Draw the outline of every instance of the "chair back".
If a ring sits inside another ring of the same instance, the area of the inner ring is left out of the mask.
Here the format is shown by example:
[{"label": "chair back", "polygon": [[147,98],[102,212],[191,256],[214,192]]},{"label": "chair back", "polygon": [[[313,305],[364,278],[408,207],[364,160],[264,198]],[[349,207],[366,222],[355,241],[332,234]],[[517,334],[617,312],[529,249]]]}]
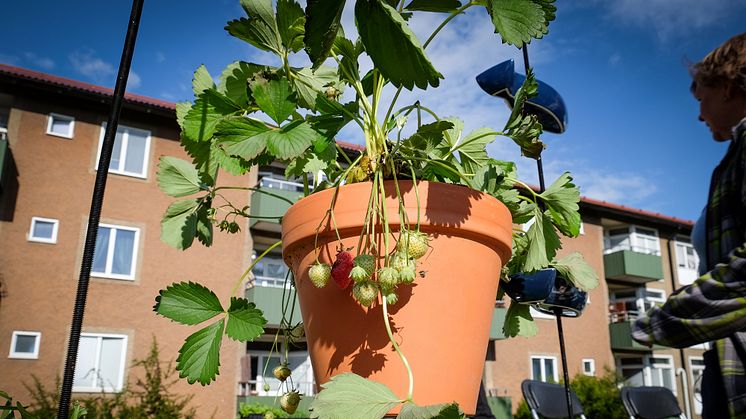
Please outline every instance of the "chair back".
[{"label": "chair back", "polygon": [[621,397],[625,408],[632,418],[651,419],[659,419],[673,417],[684,417],[677,400],[673,393],[667,388],[650,386],[648,387],[623,387],[621,390]]},{"label": "chair back", "polygon": [[[535,418],[537,414],[547,418],[567,418],[568,409],[564,385],[552,384],[534,380],[526,380],[522,381],[521,387],[523,395]],[[576,394],[571,390],[572,411],[573,417],[577,416],[584,417],[583,412],[583,408]]]}]

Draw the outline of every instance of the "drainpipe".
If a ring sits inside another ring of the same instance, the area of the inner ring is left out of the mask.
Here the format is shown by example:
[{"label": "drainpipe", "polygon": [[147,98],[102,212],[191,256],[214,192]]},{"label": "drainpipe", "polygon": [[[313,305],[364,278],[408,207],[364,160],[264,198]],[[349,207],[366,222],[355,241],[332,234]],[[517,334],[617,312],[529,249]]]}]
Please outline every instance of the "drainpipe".
[{"label": "drainpipe", "polygon": [[[686,369],[686,364],[687,366],[683,349],[679,349],[679,354],[682,367],[676,370],[676,373],[681,376],[681,380],[683,384],[685,407],[687,418],[691,418],[691,410],[688,386],[688,376]],[[677,288],[677,284],[676,280],[678,275],[675,265],[673,261],[673,257],[675,250],[673,243],[675,242],[679,232],[675,232],[668,240],[668,258],[671,280],[672,289],[674,292]]]}]

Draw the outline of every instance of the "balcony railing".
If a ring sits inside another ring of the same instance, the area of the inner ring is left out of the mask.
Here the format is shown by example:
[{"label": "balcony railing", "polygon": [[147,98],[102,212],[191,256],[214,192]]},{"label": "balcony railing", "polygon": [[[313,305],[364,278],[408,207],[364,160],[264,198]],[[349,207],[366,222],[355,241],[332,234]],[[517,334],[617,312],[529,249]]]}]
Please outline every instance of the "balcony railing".
[{"label": "balcony railing", "polygon": [[303,184],[301,183],[284,180],[275,178],[267,177],[262,177],[259,183],[261,188],[266,188],[283,190],[299,192],[303,192]]},{"label": "balcony railing", "polygon": [[254,276],[254,280],[250,282],[249,287],[256,286],[266,287],[281,288],[290,288],[290,281],[286,282],[284,276],[283,278],[264,276]]},{"label": "balcony railing", "polygon": [[661,256],[650,254],[636,252],[632,250],[618,250],[618,251],[604,255],[604,265],[605,277],[610,280],[635,284],[642,284],[663,278],[662,261]]}]

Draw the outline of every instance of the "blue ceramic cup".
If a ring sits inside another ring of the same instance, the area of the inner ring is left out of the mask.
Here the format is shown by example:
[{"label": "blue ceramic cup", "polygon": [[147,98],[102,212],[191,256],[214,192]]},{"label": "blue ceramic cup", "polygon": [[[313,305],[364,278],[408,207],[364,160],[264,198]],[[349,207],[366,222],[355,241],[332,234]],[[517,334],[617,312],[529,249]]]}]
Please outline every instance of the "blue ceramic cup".
[{"label": "blue ceramic cup", "polygon": [[548,297],[554,286],[556,281],[557,273],[556,269],[548,268],[527,274],[523,273],[515,274],[510,277],[510,281],[501,283],[501,287],[510,298],[516,302],[526,304],[535,303],[543,301]]}]

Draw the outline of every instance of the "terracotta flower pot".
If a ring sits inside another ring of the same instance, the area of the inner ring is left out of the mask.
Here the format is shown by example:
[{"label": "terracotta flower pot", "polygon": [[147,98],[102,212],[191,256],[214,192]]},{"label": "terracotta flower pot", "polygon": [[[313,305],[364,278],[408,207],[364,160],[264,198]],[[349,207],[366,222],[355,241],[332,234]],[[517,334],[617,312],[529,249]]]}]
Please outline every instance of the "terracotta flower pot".
[{"label": "terracotta flower pot", "polygon": [[[421,230],[431,237],[429,253],[417,261],[417,271],[425,271],[425,278],[418,277],[413,285],[398,287],[399,302],[388,308],[394,335],[413,370],[414,376],[414,401],[420,405],[457,402],[466,414],[473,414],[481,380],[501,267],[510,258],[512,221],[509,210],[495,198],[465,187],[440,183],[420,182],[419,189]],[[382,306],[376,302],[371,308],[363,308],[351,296],[352,285],[343,291],[332,281],[322,289],[315,288],[308,277],[308,269],[318,256],[321,262],[332,263],[340,243],[328,217],[318,228],[336,192],[332,189],[303,198],[288,210],[282,221],[283,257],[294,272],[310,355],[317,385],[325,383],[334,375],[351,372],[386,385],[399,397],[406,397],[408,386],[406,369],[390,343],[385,329]],[[372,185],[367,182],[339,187],[333,216],[344,248],[357,246]],[[411,182],[399,182],[409,220],[412,225],[417,221],[417,200]],[[400,220],[393,182],[386,182],[386,206],[390,224],[397,230]],[[389,238],[389,251],[396,245],[392,234]],[[383,248],[382,235],[375,237]],[[378,224],[376,234],[382,230]]]}]

